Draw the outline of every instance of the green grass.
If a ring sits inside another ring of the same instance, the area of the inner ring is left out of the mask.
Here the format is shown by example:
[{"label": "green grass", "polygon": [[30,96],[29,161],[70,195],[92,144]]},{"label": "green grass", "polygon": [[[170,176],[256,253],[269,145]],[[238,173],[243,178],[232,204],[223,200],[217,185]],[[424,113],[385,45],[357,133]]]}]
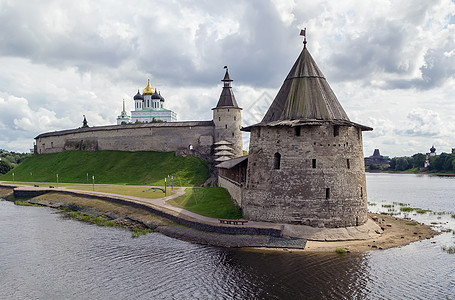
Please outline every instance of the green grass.
[{"label": "green grass", "polygon": [[392,208],[395,206],[393,205],[387,204],[383,204],[382,207],[387,208]]},{"label": "green grass", "polygon": [[346,249],[342,248],[336,248],[335,252],[338,253],[346,253]]},{"label": "green grass", "polygon": [[444,246],[443,245],[442,250],[450,254],[455,254],[455,247],[452,246],[448,247]]},{"label": "green grass", "polygon": [[401,206],[400,211],[405,212],[410,212],[414,210],[414,208],[410,207],[402,207]]},{"label": "green grass", "polygon": [[214,187],[209,188],[196,188],[186,189],[184,195],[167,201],[168,204],[188,210],[201,215],[214,218],[231,219],[237,219],[242,218],[241,208],[233,203],[229,194],[224,188]]},{"label": "green grass", "polygon": [[32,173],[32,182],[56,182],[56,174],[59,174],[59,182],[72,183],[87,183],[87,172],[89,175],[89,184],[92,184],[92,176],[95,176],[95,183],[164,186],[164,178],[169,175],[174,177],[174,186],[198,186],[204,183],[209,176],[208,164],[203,160],[192,156],[177,157],[174,152],[154,152],[150,151],[136,152],[110,151],[67,151],[60,153],[32,155],[15,168],[4,175],[0,175],[0,180],[7,180],[12,181],[12,175],[14,171],[16,181],[30,182],[30,173]]},{"label": "green grass", "polygon": [[152,232],[152,230],[151,229],[147,229],[133,228],[132,233],[132,238],[138,238],[140,236],[145,235]]},{"label": "green grass", "polygon": [[100,217],[96,217],[85,215],[79,212],[75,211],[67,211],[68,216],[69,216],[78,220],[81,221],[94,224],[100,226],[116,227],[117,225],[113,221]]},{"label": "green grass", "polygon": [[15,206],[16,205],[25,206],[41,206],[39,205],[34,203],[30,203],[26,201],[23,201],[18,200],[14,201]]},{"label": "green grass", "polygon": [[[149,186],[137,186],[115,185],[95,185],[95,191],[98,192],[112,193],[114,194],[131,196],[151,199],[155,199],[164,197],[166,195],[160,190],[152,191]],[[65,187],[69,189],[81,190],[86,191],[92,191],[93,189],[92,185],[61,184],[59,187]],[[170,189],[172,188],[168,188],[166,194],[168,196],[172,195],[176,192]]]}]

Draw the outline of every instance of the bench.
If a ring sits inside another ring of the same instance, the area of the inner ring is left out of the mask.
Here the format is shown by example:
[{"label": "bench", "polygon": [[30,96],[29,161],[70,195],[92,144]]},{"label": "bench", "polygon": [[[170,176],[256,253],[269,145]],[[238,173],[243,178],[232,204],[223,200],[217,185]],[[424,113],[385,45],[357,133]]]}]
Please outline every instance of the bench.
[{"label": "bench", "polygon": [[40,186],[35,184],[34,187],[38,187]]},{"label": "bench", "polygon": [[219,219],[219,222],[223,224],[230,224],[239,225],[237,224],[243,225],[249,221],[245,220],[235,220],[223,219]]}]

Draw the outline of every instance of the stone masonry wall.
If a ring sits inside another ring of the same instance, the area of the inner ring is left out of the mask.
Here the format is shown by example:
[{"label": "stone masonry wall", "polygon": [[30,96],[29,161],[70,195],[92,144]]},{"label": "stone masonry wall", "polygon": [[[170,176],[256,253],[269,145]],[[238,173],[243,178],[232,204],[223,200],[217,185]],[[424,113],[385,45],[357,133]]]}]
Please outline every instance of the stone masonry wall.
[{"label": "stone masonry wall", "polygon": [[235,201],[237,205],[241,206],[242,196],[242,187],[237,183],[225,177],[219,175],[218,178],[218,186],[224,188],[228,191],[231,196],[231,198]]},{"label": "stone masonry wall", "polygon": [[336,227],[357,226],[365,223],[367,219],[367,201],[362,140],[362,133],[359,128],[351,126],[333,126],[329,121],[317,126],[303,126],[298,129],[288,126],[266,127],[255,127],[251,130],[247,177],[242,206],[244,216],[248,219],[252,220],[278,222],[307,225],[318,227]]},{"label": "stone masonry wall", "polygon": [[182,153],[190,153],[207,159],[211,156],[214,127],[212,122],[205,122],[201,125],[193,125],[190,123],[181,122],[179,123],[173,123],[171,127],[168,123],[164,123],[164,126],[160,126],[160,123],[123,125],[119,125],[78,129],[40,135],[36,138],[37,154],[62,152],[66,150],[109,150],[132,151],[160,151],[164,152],[175,151]]},{"label": "stone masonry wall", "polygon": [[213,108],[213,121],[215,125],[214,136],[216,142],[222,141],[224,140],[233,143],[232,147],[234,150],[234,157],[239,157],[243,155],[242,133],[240,130],[242,122],[241,117],[241,108],[223,107],[218,108]]}]

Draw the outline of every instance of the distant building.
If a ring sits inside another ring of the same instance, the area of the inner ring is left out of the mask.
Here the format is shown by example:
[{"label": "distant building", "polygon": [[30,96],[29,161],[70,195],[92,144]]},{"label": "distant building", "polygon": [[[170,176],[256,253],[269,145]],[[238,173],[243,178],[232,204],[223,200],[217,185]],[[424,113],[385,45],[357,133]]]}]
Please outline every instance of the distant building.
[{"label": "distant building", "polygon": [[436,147],[435,149],[434,144],[430,149],[429,157],[430,156],[431,157],[436,156]]},{"label": "distant building", "polygon": [[123,109],[121,113],[117,118],[117,125],[126,124],[131,123],[131,117],[126,113],[125,106],[125,102],[123,99]]},{"label": "distant building", "polygon": [[433,144],[433,146],[430,149],[430,153],[426,153],[426,158],[424,166],[424,168],[428,168],[430,164],[429,158],[432,157],[436,156],[436,149]]},{"label": "distant building", "polygon": [[365,157],[364,162],[365,160],[365,165],[368,166],[373,164],[378,165],[385,165],[389,164],[391,160],[386,156],[382,156],[380,153],[379,149],[375,149],[373,155],[368,157]]},{"label": "distant building", "polygon": [[164,104],[165,100],[157,90],[153,88],[150,84],[150,80],[148,80],[148,84],[144,89],[142,95],[138,90],[137,94],[133,97],[135,105],[135,109],[131,113],[131,122],[151,123],[155,121],[172,122],[177,122],[177,114],[171,110],[164,108]]}]

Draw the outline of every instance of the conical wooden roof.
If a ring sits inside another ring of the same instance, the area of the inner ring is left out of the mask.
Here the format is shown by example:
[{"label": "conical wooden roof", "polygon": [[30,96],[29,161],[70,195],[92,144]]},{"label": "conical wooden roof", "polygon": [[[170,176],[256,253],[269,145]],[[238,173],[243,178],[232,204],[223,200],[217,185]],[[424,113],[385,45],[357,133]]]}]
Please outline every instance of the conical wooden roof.
[{"label": "conical wooden roof", "polygon": [[290,71],[273,102],[264,117],[260,124],[264,125],[271,122],[289,120],[311,120],[332,121],[336,120],[343,121],[350,121],[348,117],[322,73],[308,51],[305,47]]},{"label": "conical wooden roof", "polygon": [[223,79],[224,85],[218,102],[216,108],[225,107],[239,108],[239,107],[236,101],[234,94],[232,90],[231,83],[233,80],[230,78],[227,67],[225,67],[226,71],[225,75]]}]

